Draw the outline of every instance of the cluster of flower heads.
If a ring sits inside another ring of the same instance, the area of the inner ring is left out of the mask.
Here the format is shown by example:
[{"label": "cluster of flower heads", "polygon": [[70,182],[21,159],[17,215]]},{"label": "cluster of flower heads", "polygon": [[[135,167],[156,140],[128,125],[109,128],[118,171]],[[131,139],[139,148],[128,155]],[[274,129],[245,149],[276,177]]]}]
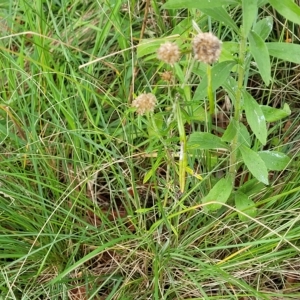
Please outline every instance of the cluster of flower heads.
[{"label": "cluster of flower heads", "polygon": [[[222,42],[213,34],[210,31],[205,33],[200,33],[194,37],[192,43],[194,56],[196,60],[209,64],[216,62],[218,60],[221,53],[221,46]],[[180,51],[178,45],[175,43],[167,42],[162,44],[157,51],[157,55],[158,59],[168,64],[172,65],[180,59]]]},{"label": "cluster of flower heads", "polygon": [[[215,35],[210,32],[205,33],[200,33],[194,37],[193,42],[192,40],[193,53],[196,60],[203,62],[207,64],[212,64],[218,60],[221,53],[221,47],[222,43]],[[162,44],[157,51],[157,58],[162,61],[173,66],[180,58],[181,54],[177,43],[167,42]],[[147,94],[142,94],[135,99],[132,103],[132,106],[137,108],[137,114],[142,115],[148,112],[152,112],[156,104],[156,98],[153,94],[149,93]]]}]

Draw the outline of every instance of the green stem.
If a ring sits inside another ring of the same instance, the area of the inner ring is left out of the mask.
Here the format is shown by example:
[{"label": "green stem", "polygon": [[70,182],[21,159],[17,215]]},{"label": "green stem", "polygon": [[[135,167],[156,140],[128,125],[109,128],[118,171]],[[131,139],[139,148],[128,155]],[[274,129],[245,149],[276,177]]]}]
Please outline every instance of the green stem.
[{"label": "green stem", "polygon": [[178,100],[176,100],[176,113],[178,128],[180,141],[180,145],[179,166],[179,181],[180,189],[181,193],[183,193],[185,189],[185,179],[187,163],[187,158],[186,139],[186,135],[181,113],[180,105]]},{"label": "green stem", "polygon": [[[212,128],[212,120],[214,116],[215,112],[215,103],[213,90],[212,86],[212,82],[211,65],[209,64],[207,64],[207,78],[208,80],[207,93],[209,104],[209,112],[208,116],[207,125],[208,132],[210,132],[211,134]],[[208,149],[206,152],[206,161],[207,171],[210,172],[211,170],[211,157],[210,152]]]},{"label": "green stem", "polygon": [[230,159],[230,163],[229,172],[233,187],[235,184],[237,156],[238,145],[239,127],[241,110],[241,106],[242,92],[244,88],[245,66],[246,39],[245,35],[241,29],[241,38],[239,52],[238,76],[238,86],[235,94],[234,111],[234,118],[236,126],[236,133],[234,138],[231,144]]},{"label": "green stem", "polygon": [[209,109],[210,119],[214,116],[215,110],[215,104],[213,91],[212,84],[211,66],[212,65],[207,64],[207,76],[208,80],[207,93],[209,101]]}]

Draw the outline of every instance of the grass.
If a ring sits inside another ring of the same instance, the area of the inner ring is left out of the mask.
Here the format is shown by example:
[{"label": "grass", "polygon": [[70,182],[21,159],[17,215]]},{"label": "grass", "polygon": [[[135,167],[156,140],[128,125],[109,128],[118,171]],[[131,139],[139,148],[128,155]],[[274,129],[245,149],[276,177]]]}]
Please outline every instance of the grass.
[{"label": "grass", "polygon": [[[0,124],[0,299],[268,299],[300,299],[299,252],[300,178],[299,167],[299,105],[298,66],[274,60],[272,64],[273,86],[266,88],[253,69],[248,75],[248,84],[259,103],[279,107],[286,103],[292,108],[292,115],[269,127],[268,148],[282,151],[290,156],[291,161],[286,171],[270,173],[271,185],[251,184],[244,189],[257,206],[258,216],[245,222],[240,221],[237,210],[231,200],[218,211],[210,212],[204,209],[201,200],[227,168],[224,164],[229,158],[225,155],[213,155],[210,167],[203,152],[199,150],[197,157],[189,156],[188,162],[203,179],[187,174],[185,194],[180,192],[178,173],[179,136],[175,117],[170,114],[175,96],[171,87],[159,78],[166,66],[156,60],[153,54],[137,56],[136,46],[141,39],[159,38],[180,32],[182,47],[192,28],[192,19],[205,30],[211,27],[219,31],[223,41],[234,34],[229,29],[223,30],[206,16],[192,15],[183,10],[163,10],[159,1],[153,1],[147,10],[148,2],[134,1],[33,1],[18,0],[1,3],[0,74],[1,89]],[[136,116],[130,104],[134,96],[145,92],[154,92],[160,100],[154,118]],[[199,83],[199,77],[193,72],[191,59],[182,64],[185,97],[192,95]],[[285,31],[297,42],[297,29],[275,17],[275,26],[270,38],[274,40],[283,39]],[[204,120],[196,119],[184,127],[188,135],[206,126]],[[104,58],[83,68],[79,67],[98,58]],[[271,15],[267,5],[260,14]],[[241,169],[241,177],[245,179],[246,170]]]}]

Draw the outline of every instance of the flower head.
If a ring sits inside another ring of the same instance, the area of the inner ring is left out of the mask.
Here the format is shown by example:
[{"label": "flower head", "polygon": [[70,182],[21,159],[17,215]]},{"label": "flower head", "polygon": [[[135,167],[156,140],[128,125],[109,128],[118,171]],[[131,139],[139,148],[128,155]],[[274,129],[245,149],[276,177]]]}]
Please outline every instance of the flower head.
[{"label": "flower head", "polygon": [[174,78],[173,73],[170,71],[164,71],[164,72],[159,75],[161,75],[161,79],[166,82],[172,82]]},{"label": "flower head", "polygon": [[158,59],[162,61],[171,65],[172,65],[180,59],[180,51],[178,45],[174,43],[169,42],[165,42],[167,43],[162,44],[157,51],[157,55]]},{"label": "flower head", "polygon": [[221,51],[221,45],[222,43],[216,36],[209,32],[205,33],[200,33],[196,36],[194,38],[192,44],[193,42],[193,49],[195,57],[198,60],[208,64],[211,64],[217,61],[220,55]]},{"label": "flower head", "polygon": [[147,112],[153,112],[157,101],[155,95],[154,95],[150,93],[145,94],[145,93],[137,97],[132,103],[132,107],[136,107],[137,108],[136,112],[138,113],[136,114],[142,115],[146,113]]}]

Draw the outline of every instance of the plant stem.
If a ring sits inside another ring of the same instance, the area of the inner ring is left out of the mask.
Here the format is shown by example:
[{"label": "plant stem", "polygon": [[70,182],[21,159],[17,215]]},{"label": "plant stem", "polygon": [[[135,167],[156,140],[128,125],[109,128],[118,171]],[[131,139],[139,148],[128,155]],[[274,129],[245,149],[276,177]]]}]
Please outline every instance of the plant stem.
[{"label": "plant stem", "polygon": [[[207,123],[207,131],[211,133],[212,131],[212,120],[214,116],[215,110],[215,106],[214,95],[212,85],[211,65],[209,64],[207,64],[207,78],[208,80],[207,93],[209,104],[209,111]],[[207,150],[206,153],[206,159],[207,171],[210,172],[211,170],[211,155],[209,150]]]},{"label": "plant stem", "polygon": [[209,108],[210,122],[215,112],[215,104],[213,91],[212,86],[211,66],[212,65],[207,64],[207,76],[208,80],[207,93],[209,101]]},{"label": "plant stem", "polygon": [[238,146],[239,126],[241,110],[241,104],[242,92],[244,87],[245,67],[245,62],[246,42],[246,38],[244,34],[243,29],[241,29],[241,36],[239,52],[238,76],[238,86],[235,94],[234,105],[234,115],[233,117],[235,121],[236,127],[236,132],[235,136],[232,141],[231,145],[230,158],[230,164],[229,171],[233,187],[234,187],[235,183],[236,172],[237,154]]},{"label": "plant stem", "polygon": [[187,163],[187,157],[186,140],[186,136],[183,122],[181,112],[179,100],[177,98],[176,103],[176,113],[178,128],[180,140],[180,147],[179,168],[179,181],[180,189],[181,193],[183,193],[185,189],[185,179]]}]

